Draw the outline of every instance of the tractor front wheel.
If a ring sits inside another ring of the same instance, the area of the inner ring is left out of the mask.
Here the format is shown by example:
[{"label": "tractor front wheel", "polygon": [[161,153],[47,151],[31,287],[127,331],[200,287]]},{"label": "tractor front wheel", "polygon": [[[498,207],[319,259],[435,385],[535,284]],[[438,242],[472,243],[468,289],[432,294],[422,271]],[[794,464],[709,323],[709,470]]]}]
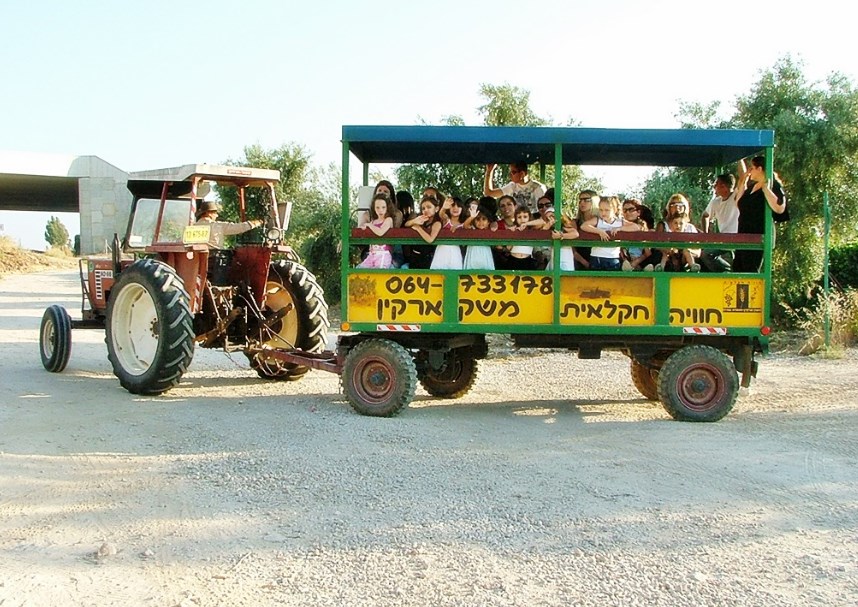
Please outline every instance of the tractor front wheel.
[{"label": "tractor front wheel", "polygon": [[189,298],[182,281],[173,268],[161,262],[143,258],[123,270],[110,293],[107,310],[106,337],[108,356],[115,374],[124,388],[133,394],[160,394],[176,386],[192,361],[194,344],[193,319],[189,305]]},{"label": "tractor front wheel", "polygon": [[70,316],[63,306],[53,305],[45,310],[40,328],[40,355],[43,366],[47,371],[58,373],[63,371],[68,363],[71,351],[71,337],[72,329]]}]

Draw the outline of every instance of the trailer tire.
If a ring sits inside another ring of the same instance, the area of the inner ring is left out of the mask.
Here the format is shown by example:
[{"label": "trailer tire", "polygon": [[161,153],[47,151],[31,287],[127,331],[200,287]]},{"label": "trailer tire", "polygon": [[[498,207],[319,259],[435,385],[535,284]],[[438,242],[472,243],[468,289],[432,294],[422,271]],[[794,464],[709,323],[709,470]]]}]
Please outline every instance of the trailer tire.
[{"label": "trailer tire", "polygon": [[463,396],[469,392],[476,380],[478,373],[478,364],[476,359],[469,357],[461,358],[448,354],[444,369],[436,371],[429,366],[418,372],[418,378],[420,383],[429,394],[437,397],[454,399]]},{"label": "trailer tire", "polygon": [[739,385],[738,375],[734,365],[727,356],[711,346],[695,345],[681,348],[669,356],[660,370],[658,388],[659,396],[666,410],[674,419],[682,421],[712,422],[719,420],[729,413],[737,400]]},{"label": "trailer tire", "polygon": [[70,357],[71,349],[71,339],[72,329],[70,316],[63,306],[53,305],[45,309],[40,328],[40,355],[42,364],[47,371],[57,373],[62,372],[66,367]]},{"label": "trailer tire", "polygon": [[646,399],[655,401],[659,400],[658,390],[659,370],[644,365],[632,357],[630,366],[631,378],[635,387]]},{"label": "trailer tire", "polygon": [[411,355],[401,344],[385,339],[369,339],[360,343],[347,353],[343,367],[342,382],[344,392],[353,409],[364,416],[389,417],[396,415],[412,401],[416,390],[417,376],[415,364]]},{"label": "trailer tire", "polygon": [[122,271],[112,289],[107,307],[106,340],[109,359],[121,385],[131,393],[153,395],[163,393],[176,386],[192,361],[194,346],[193,318],[189,305],[189,297],[181,279],[172,267],[156,260],[143,259],[135,262]]},{"label": "trailer tire", "polygon": [[[281,260],[271,264],[267,283],[265,300],[262,310],[263,314],[273,314],[291,304],[292,310],[276,322],[269,334],[260,336],[256,343],[275,349],[300,349],[308,352],[317,353],[324,351],[327,345],[327,332],[329,324],[323,290],[318,284],[314,275],[305,267],[297,262]],[[310,369],[306,366],[280,361],[249,350],[246,354],[251,368],[263,379],[286,381],[300,380]]]}]

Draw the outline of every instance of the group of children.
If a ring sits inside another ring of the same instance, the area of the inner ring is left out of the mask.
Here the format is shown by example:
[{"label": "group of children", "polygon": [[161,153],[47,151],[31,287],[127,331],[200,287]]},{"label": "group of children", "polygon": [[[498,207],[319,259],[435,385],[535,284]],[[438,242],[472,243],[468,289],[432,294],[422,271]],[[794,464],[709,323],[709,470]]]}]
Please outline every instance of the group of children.
[{"label": "group of children", "polygon": [[[552,269],[551,249],[534,251],[533,245],[467,245],[463,247],[457,244],[433,244],[439,236],[469,229],[491,232],[502,230],[552,230],[552,238],[562,240],[578,239],[579,231],[598,235],[602,243],[591,248],[560,246],[559,269],[566,271],[578,269],[629,271],[699,271],[699,249],[681,249],[669,248],[656,250],[640,247],[623,248],[607,245],[618,233],[653,229],[651,211],[634,199],[627,199],[621,207],[617,196],[601,197],[589,189],[579,193],[577,218],[561,216],[561,230],[556,229],[553,195],[551,189],[538,200],[535,214],[527,205],[516,205],[514,199],[506,195],[497,200],[487,195],[480,199],[470,198],[465,202],[454,196],[441,196],[435,187],[425,189],[419,204],[419,213],[414,212],[410,195],[397,206],[400,193],[394,198],[392,185],[381,181],[373,194],[368,216],[361,227],[380,237],[393,227],[412,228],[426,244],[408,245],[370,244],[366,256],[357,267],[367,268],[460,269],[491,270],[497,269],[528,270]],[[655,229],[670,232],[698,232],[689,220],[687,199],[680,194],[672,196],[665,210],[664,219]]]},{"label": "group of children", "polygon": [[[434,241],[443,231],[452,233],[462,229],[493,231],[497,230],[489,200],[487,206],[480,205],[478,200],[470,198],[467,213],[464,204],[458,197],[446,197],[440,204],[436,192],[426,191],[420,201],[420,213],[404,217],[401,226],[413,229],[427,244],[403,247],[402,260],[398,264],[394,258],[394,247],[386,244],[371,244],[367,256],[357,267],[364,268],[382,268],[401,267],[423,269],[495,269],[492,247],[485,245],[468,245],[463,253],[459,245],[444,244],[434,245]],[[394,225],[392,200],[385,192],[377,192],[373,197],[369,213],[369,220],[363,227],[382,237]]]},{"label": "group of children", "polygon": [[[680,248],[675,247],[654,250],[647,248],[628,248],[627,259],[623,264],[623,270],[666,271],[676,271],[699,272],[701,267],[698,261],[702,251],[698,248]],[[681,194],[673,194],[664,209],[663,219],[653,226],[656,231],[678,233],[697,233],[698,229],[690,221],[688,200]],[[623,213],[633,217],[637,216],[643,230],[650,229],[653,221],[651,211],[635,199],[624,201]]]}]

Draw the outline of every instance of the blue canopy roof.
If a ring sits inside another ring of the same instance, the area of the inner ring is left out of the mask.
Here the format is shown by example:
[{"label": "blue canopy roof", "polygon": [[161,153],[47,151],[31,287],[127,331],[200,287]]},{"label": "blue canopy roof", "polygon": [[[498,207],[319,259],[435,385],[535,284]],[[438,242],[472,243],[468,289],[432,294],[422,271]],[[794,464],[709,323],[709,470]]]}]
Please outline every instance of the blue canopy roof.
[{"label": "blue canopy roof", "polygon": [[423,163],[468,164],[507,163],[519,161],[554,165],[555,144],[562,144],[562,162],[566,165],[698,166],[721,166],[758,153],[765,148],[773,146],[774,132],[770,130],[626,129],[610,129],[563,127],[477,127],[455,126],[343,126],[343,141],[348,142],[350,151],[363,163]]}]

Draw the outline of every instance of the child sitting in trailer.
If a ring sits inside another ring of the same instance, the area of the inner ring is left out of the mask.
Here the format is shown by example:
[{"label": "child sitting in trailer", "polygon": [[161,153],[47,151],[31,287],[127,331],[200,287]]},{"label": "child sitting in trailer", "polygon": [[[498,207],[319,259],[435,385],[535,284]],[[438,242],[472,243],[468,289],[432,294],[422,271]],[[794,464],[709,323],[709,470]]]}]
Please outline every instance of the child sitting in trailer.
[{"label": "child sitting in trailer", "polygon": [[[431,264],[429,269],[446,269],[461,270],[463,266],[462,248],[458,245],[443,244],[436,247]],[[448,231],[452,233],[461,228],[463,224],[461,219],[464,207],[460,198],[447,196],[439,212],[442,225],[441,233]]]},{"label": "child sitting in trailer", "polygon": [[[585,232],[598,234],[602,241],[610,241],[616,233],[626,231],[631,232],[641,230],[638,225],[626,220],[619,216],[619,200],[615,195],[599,200],[598,215],[583,222],[579,229]],[[621,247],[592,247],[590,254],[590,270],[620,271],[621,267],[620,261]]]},{"label": "child sitting in trailer", "polygon": [[[661,263],[654,267],[656,271],[677,271],[700,272],[700,266],[697,260],[701,253],[701,249],[683,249],[673,248],[666,251]],[[669,232],[680,233],[698,233],[697,229],[690,221],[689,215],[684,212],[679,212],[671,215],[667,218],[666,223]]]},{"label": "child sitting in trailer", "polygon": [[[495,268],[492,247],[488,245],[467,245],[464,262],[464,269],[471,269],[494,270]],[[493,215],[490,210],[483,206],[477,206],[477,208],[472,210],[470,215],[464,223],[464,227],[474,229],[485,231],[496,231],[497,226],[493,225],[494,221]]]},{"label": "child sitting in trailer", "polygon": [[[382,236],[393,226],[393,204],[391,199],[386,193],[378,193],[373,198],[370,210],[370,221],[364,225],[363,229],[371,231],[377,236]],[[393,264],[392,257],[392,246],[388,244],[370,244],[368,255],[357,267],[362,268],[391,268]]]},{"label": "child sitting in trailer", "polygon": [[[515,270],[522,270],[531,271],[536,269],[536,262],[532,255],[533,253],[533,246],[527,245],[512,245],[509,249],[508,269]],[[519,205],[515,211],[515,217],[516,225],[515,230],[521,231],[533,228],[528,225],[531,220],[531,213],[529,209],[526,205]]]},{"label": "child sitting in trailer", "polygon": [[[552,230],[552,238],[555,240],[570,240],[579,238],[579,233],[576,227],[575,222],[572,218],[562,215],[561,218],[561,231]],[[560,267],[561,271],[574,271],[575,267],[574,248],[570,246],[561,246],[560,251]],[[553,269],[553,256],[548,265],[547,269]]]},{"label": "child sitting in trailer", "polygon": [[420,214],[406,222],[405,226],[415,230],[427,244],[423,245],[412,245],[411,254],[409,265],[410,269],[429,269],[434,256],[435,248],[432,244],[443,226],[438,216],[438,201],[431,195],[425,195],[420,202]]},{"label": "child sitting in trailer", "polygon": [[[622,271],[640,271],[646,269],[649,271],[653,271],[652,258],[652,252],[651,248],[638,246],[631,246],[622,250]],[[622,209],[624,219],[638,225],[641,231],[647,231],[649,226],[641,215],[641,206],[638,200],[633,198],[624,200]]]}]

